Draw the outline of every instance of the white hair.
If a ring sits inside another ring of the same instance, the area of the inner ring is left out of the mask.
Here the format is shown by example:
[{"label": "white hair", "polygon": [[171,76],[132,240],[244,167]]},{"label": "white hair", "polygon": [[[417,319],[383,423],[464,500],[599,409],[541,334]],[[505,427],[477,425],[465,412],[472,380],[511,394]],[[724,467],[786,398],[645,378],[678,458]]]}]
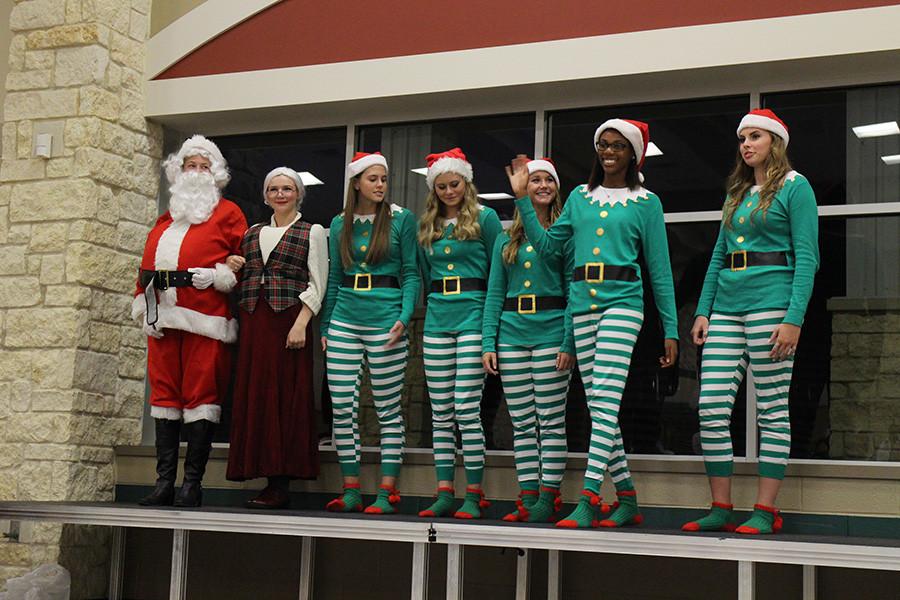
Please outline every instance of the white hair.
[{"label": "white hair", "polygon": [[201,135],[194,135],[183,143],[179,151],[171,154],[167,157],[163,164],[167,178],[170,184],[175,184],[177,180],[177,175],[183,170],[183,166],[186,159],[193,156],[201,156],[209,160],[211,164],[210,170],[217,187],[222,190],[230,180],[230,176],[225,159],[218,147],[213,142]]},{"label": "white hair", "polygon": [[266,199],[266,192],[272,179],[277,176],[284,176],[289,178],[294,182],[298,192],[298,208],[306,195],[306,189],[299,174],[294,170],[285,166],[281,166],[270,171],[265,178],[263,188],[264,203]]}]

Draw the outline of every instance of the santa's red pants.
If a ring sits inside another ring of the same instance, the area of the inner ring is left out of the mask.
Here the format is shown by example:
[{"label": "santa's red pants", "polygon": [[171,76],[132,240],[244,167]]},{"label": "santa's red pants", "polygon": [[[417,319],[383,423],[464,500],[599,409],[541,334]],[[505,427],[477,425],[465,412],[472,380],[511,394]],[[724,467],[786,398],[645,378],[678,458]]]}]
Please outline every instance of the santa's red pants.
[{"label": "santa's red pants", "polygon": [[156,418],[183,419],[186,423],[203,419],[218,423],[221,416],[221,400],[225,394],[230,380],[231,364],[231,351],[225,343],[200,335],[179,330],[166,328],[162,339],[148,337],[148,375],[151,391],[150,399],[152,416]]}]

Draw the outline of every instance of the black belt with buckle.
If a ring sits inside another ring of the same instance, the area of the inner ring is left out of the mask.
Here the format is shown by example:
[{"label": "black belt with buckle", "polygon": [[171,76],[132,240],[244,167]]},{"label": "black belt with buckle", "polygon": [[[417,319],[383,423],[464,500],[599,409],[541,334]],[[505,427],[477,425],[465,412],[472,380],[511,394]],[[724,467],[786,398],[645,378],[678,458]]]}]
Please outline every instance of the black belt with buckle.
[{"label": "black belt with buckle", "polygon": [[430,292],[445,295],[455,295],[467,291],[487,291],[486,280],[478,278],[462,278],[458,276],[448,276],[436,281],[432,281],[430,288]]},{"label": "black belt with buckle", "polygon": [[538,296],[526,294],[515,297],[507,297],[503,305],[503,311],[515,311],[521,314],[533,314],[539,311],[566,308],[566,298],[557,296]]},{"label": "black belt with buckle", "polygon": [[172,287],[189,287],[193,285],[192,281],[193,273],[188,271],[168,270],[149,270],[139,269],[139,280],[142,287],[147,287],[153,280],[155,289],[162,291]]},{"label": "black belt with buckle", "polygon": [[635,282],[639,280],[636,270],[632,267],[626,266],[609,265],[601,262],[589,263],[576,267],[573,273],[572,281],[579,281],[583,280],[592,283],[601,283],[606,280],[615,280]]},{"label": "black belt with buckle", "polygon": [[787,256],[784,251],[758,252],[737,251],[726,255],[726,260],[723,270],[727,269],[733,271],[744,271],[747,267],[762,266],[788,266]]},{"label": "black belt with buckle", "polygon": [[355,291],[368,291],[374,288],[400,288],[400,281],[396,276],[364,274],[344,275],[342,282],[342,287],[351,288]]}]

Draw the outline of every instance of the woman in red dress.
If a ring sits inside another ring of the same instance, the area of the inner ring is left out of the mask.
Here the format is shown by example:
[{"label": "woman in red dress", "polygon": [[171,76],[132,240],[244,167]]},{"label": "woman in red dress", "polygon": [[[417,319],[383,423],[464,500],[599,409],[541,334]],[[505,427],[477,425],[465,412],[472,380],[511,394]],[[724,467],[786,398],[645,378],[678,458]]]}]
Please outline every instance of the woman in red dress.
[{"label": "woman in red dress", "polygon": [[253,225],[245,234],[242,244],[243,261],[238,257],[229,258],[244,270],[237,288],[240,308],[239,356],[233,403],[232,426],[227,479],[240,481],[267,476],[269,485],[258,496],[245,504],[250,508],[283,508],[289,504],[288,484],[291,478],[312,479],[318,475],[317,439],[313,405],[313,362],[310,320],[320,309],[327,283],[327,246],[324,228],[302,221],[299,209],[306,189],[296,171],[280,166],[267,175],[264,186],[265,203],[275,211],[269,223]]}]

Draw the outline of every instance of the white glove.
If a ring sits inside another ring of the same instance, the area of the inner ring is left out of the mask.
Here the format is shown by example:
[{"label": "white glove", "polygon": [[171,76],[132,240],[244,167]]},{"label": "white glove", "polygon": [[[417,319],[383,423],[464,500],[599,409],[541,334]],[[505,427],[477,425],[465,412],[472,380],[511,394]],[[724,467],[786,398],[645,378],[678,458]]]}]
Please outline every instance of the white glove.
[{"label": "white glove", "polygon": [[216,272],[215,268],[189,268],[188,271],[193,273],[192,280],[193,286],[198,289],[205,289],[211,286],[215,280]]},{"label": "white glove", "polygon": [[150,325],[146,322],[146,318],[142,318],[142,328],[145,334],[156,339],[161,339],[164,335],[161,329],[157,329],[154,325]]}]

